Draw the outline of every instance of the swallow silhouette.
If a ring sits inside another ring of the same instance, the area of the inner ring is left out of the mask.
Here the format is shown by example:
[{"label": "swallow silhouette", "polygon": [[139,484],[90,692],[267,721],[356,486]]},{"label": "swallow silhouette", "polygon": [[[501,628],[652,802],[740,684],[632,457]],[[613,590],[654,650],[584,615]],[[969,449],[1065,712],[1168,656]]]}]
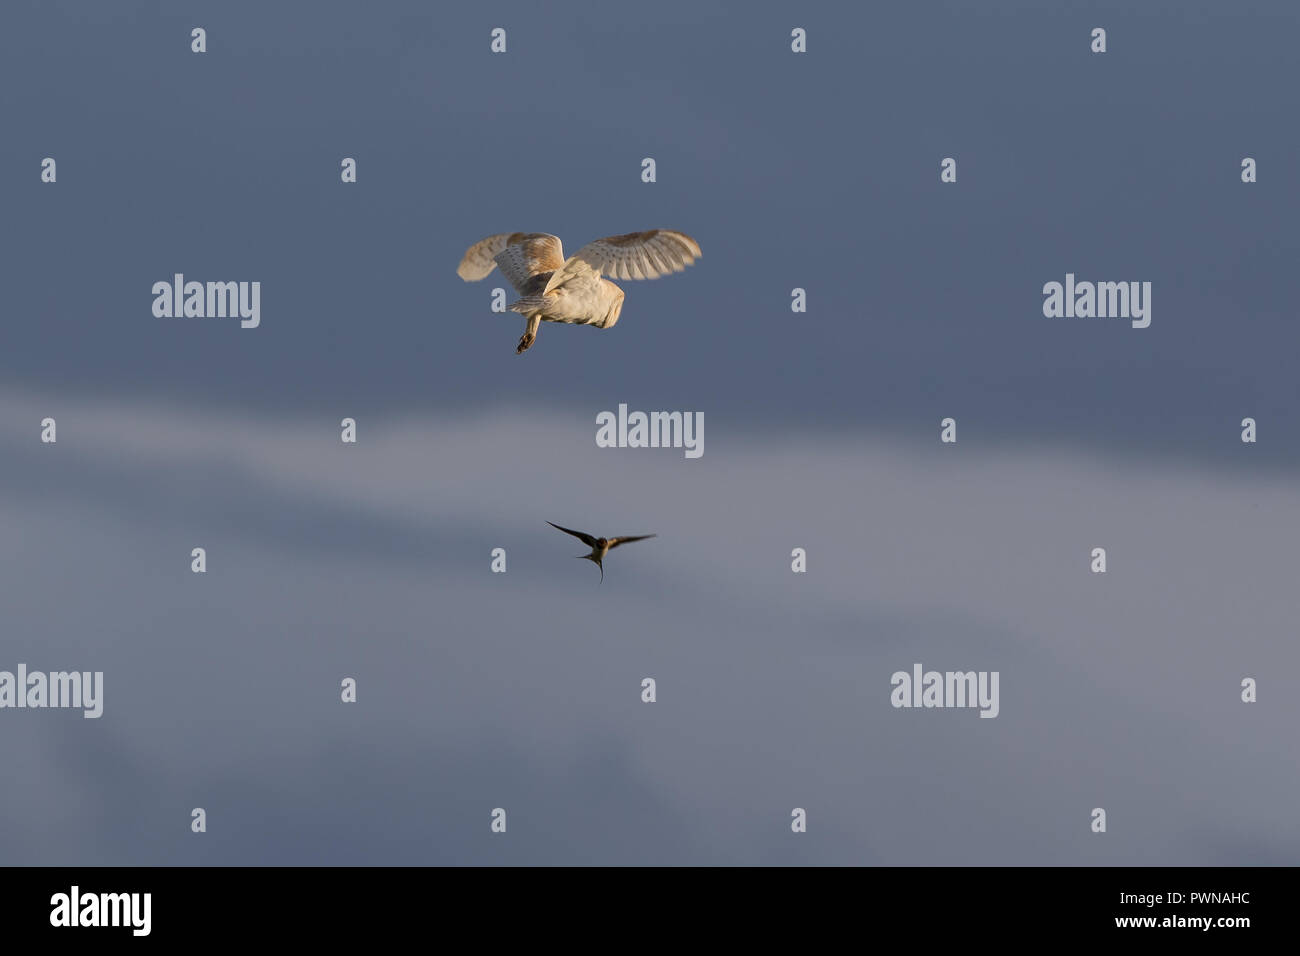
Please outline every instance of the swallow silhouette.
[{"label": "swallow silhouette", "polygon": [[577,538],[592,549],[591,554],[575,556],[579,559],[589,560],[597,564],[601,572],[601,581],[603,584],[603,559],[610,550],[622,544],[656,537],[655,534],[632,536],[610,537],[596,537],[580,531],[571,530],[547,521],[547,523],[558,530]]}]

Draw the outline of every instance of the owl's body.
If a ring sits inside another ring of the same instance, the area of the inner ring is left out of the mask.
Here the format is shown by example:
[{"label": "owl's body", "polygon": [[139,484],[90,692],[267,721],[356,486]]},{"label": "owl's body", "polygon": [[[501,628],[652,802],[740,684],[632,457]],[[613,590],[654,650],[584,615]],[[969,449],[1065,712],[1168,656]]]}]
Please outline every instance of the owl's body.
[{"label": "owl's body", "polygon": [[520,354],[533,344],[541,321],[591,325],[607,330],[618,322],[625,295],[620,287],[601,276],[604,270],[619,278],[652,278],[683,269],[701,255],[699,245],[687,235],[667,230],[650,231],[610,237],[589,243],[568,259],[564,259],[561,241],[553,235],[536,233],[496,234],[469,247],[457,270],[464,281],[482,280],[498,265],[521,297],[508,308],[523,315],[529,323],[516,351]]},{"label": "owl's body", "polygon": [[509,306],[510,310],[528,315],[536,310],[542,320],[571,324],[594,325],[601,328],[610,328],[617,322],[624,294],[620,287],[604,278],[585,275],[573,278],[546,294],[545,289],[554,272],[548,271],[535,275],[523,287],[515,286],[522,297]]}]

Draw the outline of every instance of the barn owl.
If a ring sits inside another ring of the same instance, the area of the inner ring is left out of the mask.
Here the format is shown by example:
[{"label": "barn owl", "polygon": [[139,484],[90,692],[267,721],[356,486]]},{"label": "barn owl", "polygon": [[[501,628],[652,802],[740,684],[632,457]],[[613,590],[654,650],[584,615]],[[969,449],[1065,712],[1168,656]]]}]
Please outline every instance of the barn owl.
[{"label": "barn owl", "polygon": [[580,248],[576,254],[565,260],[559,237],[540,233],[516,233],[491,235],[468,248],[456,272],[465,282],[483,279],[498,265],[522,298],[509,305],[510,310],[524,315],[528,324],[515,352],[522,353],[534,344],[541,321],[591,325],[605,330],[617,324],[625,294],[616,284],[602,277],[602,272],[622,279],[652,279],[668,273],[681,271],[702,255],[698,242],[683,233],[659,229],[598,239]]}]

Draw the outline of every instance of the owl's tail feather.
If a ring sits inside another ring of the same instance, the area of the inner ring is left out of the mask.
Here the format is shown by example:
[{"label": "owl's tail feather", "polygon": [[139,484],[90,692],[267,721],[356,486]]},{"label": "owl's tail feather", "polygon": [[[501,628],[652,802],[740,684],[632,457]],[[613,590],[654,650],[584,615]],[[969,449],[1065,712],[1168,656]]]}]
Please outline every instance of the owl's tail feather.
[{"label": "owl's tail feather", "polygon": [[547,304],[547,297],[540,295],[528,295],[521,298],[508,306],[508,310],[527,315],[542,311]]}]

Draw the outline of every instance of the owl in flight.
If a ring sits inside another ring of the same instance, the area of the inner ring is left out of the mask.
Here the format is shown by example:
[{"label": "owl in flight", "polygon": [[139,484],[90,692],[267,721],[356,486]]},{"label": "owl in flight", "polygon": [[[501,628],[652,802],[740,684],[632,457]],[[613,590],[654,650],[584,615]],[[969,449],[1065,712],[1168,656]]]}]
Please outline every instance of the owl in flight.
[{"label": "owl in flight", "polygon": [[527,318],[527,329],[517,345],[517,355],[533,346],[541,321],[589,325],[608,330],[618,321],[625,293],[601,273],[622,279],[650,279],[682,270],[702,255],[697,241],[680,232],[658,229],[594,240],[566,260],[559,237],[540,233],[493,234],[468,248],[456,272],[465,282],[483,279],[498,265],[521,297],[508,307]]}]

